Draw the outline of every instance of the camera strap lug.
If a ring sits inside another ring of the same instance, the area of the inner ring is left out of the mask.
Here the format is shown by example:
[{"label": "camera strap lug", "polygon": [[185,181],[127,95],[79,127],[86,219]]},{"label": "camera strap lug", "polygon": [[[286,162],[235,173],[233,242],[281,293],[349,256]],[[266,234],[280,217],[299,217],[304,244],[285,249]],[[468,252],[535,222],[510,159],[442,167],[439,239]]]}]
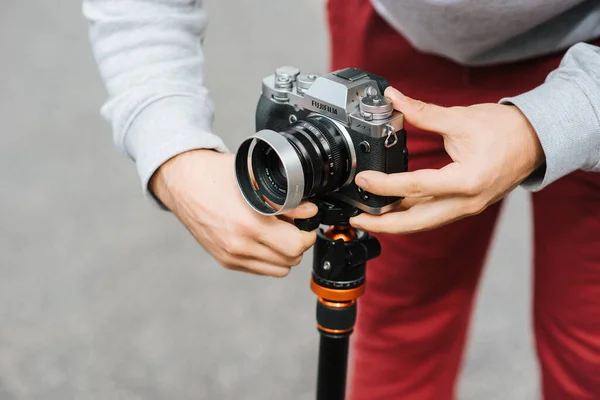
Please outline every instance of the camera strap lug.
[{"label": "camera strap lug", "polygon": [[388,124],[385,127],[385,132],[386,136],[385,143],[384,143],[386,148],[389,148],[393,146],[398,143],[398,139],[394,127]]}]

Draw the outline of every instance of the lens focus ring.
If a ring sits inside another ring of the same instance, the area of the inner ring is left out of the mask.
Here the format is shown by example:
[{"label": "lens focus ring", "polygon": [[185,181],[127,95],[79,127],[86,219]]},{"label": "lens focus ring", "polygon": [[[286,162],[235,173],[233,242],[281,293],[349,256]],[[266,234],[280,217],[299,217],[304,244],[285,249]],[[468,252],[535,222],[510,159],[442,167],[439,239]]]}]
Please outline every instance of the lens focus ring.
[{"label": "lens focus ring", "polygon": [[325,179],[323,190],[326,191],[334,183],[331,178],[336,172],[340,172],[343,168],[342,152],[342,148],[336,140],[336,135],[335,126],[328,120],[322,117],[314,117],[310,119],[310,123],[317,128],[317,132],[325,139],[329,147],[327,156],[328,160],[328,168],[327,168],[329,176],[323,178]]}]

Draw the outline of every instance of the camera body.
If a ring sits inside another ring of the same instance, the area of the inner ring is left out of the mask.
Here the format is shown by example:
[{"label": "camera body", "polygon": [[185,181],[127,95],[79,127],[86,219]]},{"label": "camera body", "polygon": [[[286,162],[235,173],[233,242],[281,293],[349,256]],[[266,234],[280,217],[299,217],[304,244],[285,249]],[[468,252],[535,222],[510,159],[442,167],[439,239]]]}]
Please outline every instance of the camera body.
[{"label": "camera body", "polygon": [[[391,174],[408,171],[408,153],[402,113],[394,110],[390,100],[382,95],[389,83],[385,79],[356,68],[347,68],[321,76],[314,74],[302,74],[296,67],[280,67],[275,74],[264,78],[256,113],[256,133],[242,144],[236,158],[236,172],[242,193],[251,206],[263,214],[278,214],[295,208],[301,200],[329,195],[371,214],[381,214],[397,206],[403,198],[374,195],[359,188],[354,181],[356,174],[367,169]],[[291,145],[285,149],[273,132],[283,137]],[[267,207],[257,207],[257,199]],[[261,193],[262,185],[267,188]]]}]

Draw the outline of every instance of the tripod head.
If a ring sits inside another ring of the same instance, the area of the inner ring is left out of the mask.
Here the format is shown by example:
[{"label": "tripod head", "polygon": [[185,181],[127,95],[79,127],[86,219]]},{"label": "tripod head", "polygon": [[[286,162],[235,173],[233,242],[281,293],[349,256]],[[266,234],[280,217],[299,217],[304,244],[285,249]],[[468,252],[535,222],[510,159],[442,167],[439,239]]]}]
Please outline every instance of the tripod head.
[{"label": "tripod head", "polygon": [[300,230],[311,231],[317,229],[321,225],[329,225],[328,229],[318,229],[317,234],[317,239],[314,250],[313,275],[317,283],[327,287],[338,289],[346,289],[360,285],[364,282],[364,274],[365,262],[380,255],[381,249],[379,242],[366,232],[358,230],[350,226],[349,219],[361,212],[358,208],[352,206],[335,198],[327,198],[311,200],[319,208],[316,215],[307,219],[299,219],[294,222]]},{"label": "tripod head", "polygon": [[[310,231],[318,228],[322,225],[330,225],[326,228],[317,229],[317,238],[313,251],[313,264],[311,289],[319,298],[317,313],[319,329],[326,332],[351,333],[354,324],[356,299],[364,293],[366,262],[380,255],[381,247],[378,240],[366,232],[355,229],[349,223],[350,218],[361,213],[358,209],[335,198],[313,200],[319,210],[316,215],[308,219],[296,220],[295,224],[302,230]],[[344,313],[353,316],[348,319],[344,318],[345,323],[334,322]]]}]

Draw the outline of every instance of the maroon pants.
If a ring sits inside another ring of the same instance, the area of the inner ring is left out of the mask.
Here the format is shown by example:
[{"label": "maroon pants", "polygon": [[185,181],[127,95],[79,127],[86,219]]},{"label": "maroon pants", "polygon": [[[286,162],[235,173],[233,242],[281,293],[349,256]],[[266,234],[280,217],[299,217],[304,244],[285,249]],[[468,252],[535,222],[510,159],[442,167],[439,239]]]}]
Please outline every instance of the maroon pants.
[{"label": "maroon pants", "polygon": [[[358,320],[354,340],[350,393],[353,400],[402,399],[452,399],[459,370],[475,291],[501,204],[497,203],[480,214],[433,231],[403,236],[381,235],[382,255],[367,267],[367,292],[359,301]],[[547,399],[600,399],[600,174],[576,172],[532,195],[535,240],[534,305],[534,327],[537,352],[541,367],[543,395]],[[481,68],[467,68],[434,56],[420,54],[376,14],[367,0],[329,0],[328,9],[332,50],[332,70],[353,66],[384,76],[399,90],[414,98],[443,105],[467,105],[486,102],[497,102],[500,98],[524,92],[541,84],[548,73],[557,67],[562,55],[558,54],[515,64]],[[411,169],[438,168],[450,162],[439,136],[407,126]]]}]

